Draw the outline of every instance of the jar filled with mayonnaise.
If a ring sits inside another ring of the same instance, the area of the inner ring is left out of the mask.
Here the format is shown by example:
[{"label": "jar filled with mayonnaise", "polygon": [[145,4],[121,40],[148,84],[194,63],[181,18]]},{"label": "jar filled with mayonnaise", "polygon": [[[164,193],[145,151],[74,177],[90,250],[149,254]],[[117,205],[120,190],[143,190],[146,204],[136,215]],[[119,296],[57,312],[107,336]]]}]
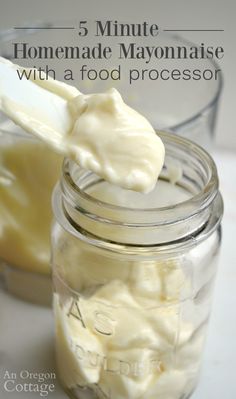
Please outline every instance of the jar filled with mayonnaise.
[{"label": "jar filled with mayonnaise", "polygon": [[168,133],[160,133],[166,149],[165,165],[154,190],[148,194],[141,194],[114,186],[103,180],[93,173],[82,169],[70,160],[64,160],[62,177],[54,192],[53,205],[55,220],[52,232],[52,254],[54,293],[54,307],[56,326],[56,346],[57,362],[61,383],[70,396],[76,398],[141,399],[180,399],[189,398],[197,383],[208,321],[221,237],[220,223],[223,211],[222,197],[218,190],[218,180],[216,167],[211,157],[201,148],[192,142]]},{"label": "jar filled with mayonnaise", "polygon": [[3,278],[8,291],[22,299],[45,305],[51,303],[50,249],[50,229],[52,220],[51,199],[52,190],[59,177],[62,157],[51,150],[44,143],[29,135],[1,114],[0,119],[0,274]]}]

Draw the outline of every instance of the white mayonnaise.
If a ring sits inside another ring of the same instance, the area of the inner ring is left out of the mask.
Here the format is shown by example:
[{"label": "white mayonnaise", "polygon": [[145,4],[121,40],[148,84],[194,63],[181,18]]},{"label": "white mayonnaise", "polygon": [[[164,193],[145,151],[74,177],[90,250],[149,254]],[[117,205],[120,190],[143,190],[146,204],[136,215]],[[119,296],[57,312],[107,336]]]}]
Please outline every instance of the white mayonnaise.
[{"label": "white mayonnaise", "polygon": [[45,76],[45,80],[40,80],[39,76],[35,70],[31,76],[32,80],[27,80],[24,76],[20,81],[18,73],[29,70],[18,66],[2,58],[0,58],[0,109],[11,119],[27,131],[35,135],[44,141],[55,150],[75,160],[81,167],[91,170],[109,182],[135,191],[148,192],[153,189],[164,162],[164,145],[150,124],[144,117],[124,103],[121,96],[117,90],[111,89],[104,93],[87,95],[82,94],[75,88],[60,82],[49,79]]}]

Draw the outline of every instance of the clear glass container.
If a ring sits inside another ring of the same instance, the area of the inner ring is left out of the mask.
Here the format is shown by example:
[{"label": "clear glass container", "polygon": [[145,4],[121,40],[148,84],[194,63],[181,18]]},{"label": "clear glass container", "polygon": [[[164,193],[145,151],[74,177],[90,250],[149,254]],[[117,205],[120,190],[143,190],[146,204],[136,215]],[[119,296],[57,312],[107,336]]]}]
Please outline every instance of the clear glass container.
[{"label": "clear glass container", "polygon": [[52,291],[50,267],[50,229],[52,220],[51,201],[51,196],[53,188],[59,178],[62,161],[62,157],[54,153],[38,140],[25,133],[6,118],[2,117],[0,128],[0,269],[5,285],[9,292],[23,299],[40,304],[51,304],[51,295]]},{"label": "clear glass container", "polygon": [[[73,81],[66,82],[78,87],[84,93],[103,91],[111,87],[116,87],[121,93],[127,103],[146,116],[156,129],[162,129],[174,132],[192,140],[204,147],[210,148],[214,134],[220,96],[222,89],[222,73],[219,66],[212,59],[174,59],[162,57],[162,51],[158,52],[159,58],[152,59],[148,62],[142,59],[120,59],[119,46],[120,41],[127,46],[134,41],[139,46],[160,47],[164,53],[166,47],[174,48],[184,46],[188,49],[193,46],[199,48],[199,55],[202,51],[200,44],[192,43],[179,36],[160,32],[157,37],[96,37],[95,32],[95,26],[94,21],[88,20],[87,25],[89,35],[84,37],[78,35],[78,20],[57,21],[56,27],[75,28],[61,30],[55,29],[55,23],[48,22],[40,23],[26,22],[27,27],[33,26],[35,29],[10,30],[0,33],[0,55],[22,65],[54,70],[56,79],[64,80],[64,71],[69,69],[73,70]],[[30,48],[68,46],[83,48],[83,46],[96,47],[100,41],[103,46],[112,46],[114,56],[110,59],[58,59],[49,57],[45,59],[31,58],[21,59],[22,47],[19,47],[19,58],[14,60],[14,43],[26,43],[26,58]],[[118,80],[89,79],[86,75],[82,76],[79,69],[85,64],[87,69],[94,69],[98,71],[105,68],[110,71],[121,67],[120,79]],[[187,80],[181,78],[165,80],[167,76],[165,72],[163,78],[154,79],[164,70],[177,70],[182,74],[185,69],[192,75],[193,70],[200,70],[201,74],[207,70],[205,77],[198,80],[191,79]],[[138,79],[129,84],[129,70],[149,71],[140,74]],[[151,78],[146,78],[150,74]]]},{"label": "clear glass container", "polygon": [[64,161],[62,179],[54,190],[53,205],[55,220],[52,231],[52,254],[57,365],[62,385],[72,398],[148,399],[184,399],[190,397],[196,386],[199,374],[202,353],[210,311],[213,287],[221,238],[221,229],[220,225],[223,209],[222,199],[218,189],[217,171],[214,162],[206,152],[192,142],[169,133],[160,133],[166,148],[165,166],[153,192],[145,195],[122,189],[111,185],[92,173],[81,169],[68,159]]}]

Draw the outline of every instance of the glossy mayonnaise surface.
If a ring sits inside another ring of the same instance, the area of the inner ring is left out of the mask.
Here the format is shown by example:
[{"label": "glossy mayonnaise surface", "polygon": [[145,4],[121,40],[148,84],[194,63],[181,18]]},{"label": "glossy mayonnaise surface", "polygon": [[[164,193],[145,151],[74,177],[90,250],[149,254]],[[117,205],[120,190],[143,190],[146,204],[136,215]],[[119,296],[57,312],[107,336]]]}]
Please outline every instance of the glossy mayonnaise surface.
[{"label": "glossy mayonnaise surface", "polygon": [[44,141],[55,150],[74,160],[82,167],[92,171],[111,183],[133,190],[143,192],[151,191],[154,187],[164,162],[164,145],[148,121],[144,117],[124,103],[121,96],[117,90],[111,89],[104,93],[85,95],[80,93],[77,89],[60,82],[49,79],[45,76],[45,80],[40,80],[39,76],[35,70],[32,80],[27,80],[24,76],[20,81],[18,73],[25,69],[0,58],[0,109],[11,119],[27,131],[35,135]]}]

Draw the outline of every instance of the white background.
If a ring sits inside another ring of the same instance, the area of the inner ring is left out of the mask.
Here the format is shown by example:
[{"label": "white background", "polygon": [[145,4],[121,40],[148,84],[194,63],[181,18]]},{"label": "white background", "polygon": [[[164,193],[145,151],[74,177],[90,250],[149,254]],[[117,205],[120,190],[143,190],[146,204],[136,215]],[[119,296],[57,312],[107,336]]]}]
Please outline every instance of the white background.
[{"label": "white background", "polygon": [[[207,344],[201,381],[193,399],[236,399],[236,323],[235,319],[236,299],[236,253],[235,249],[236,237],[236,214],[235,210],[236,196],[236,147],[235,114],[236,71],[235,30],[236,0],[144,0],[119,0],[115,1],[109,0],[69,0],[65,1],[53,0],[0,0],[0,28],[3,29],[30,22],[46,20],[51,21],[74,18],[108,18],[141,22],[145,20],[156,23],[166,28],[200,28],[225,29],[224,33],[189,33],[184,36],[194,41],[202,40],[217,45],[224,46],[226,54],[221,64],[224,74],[224,87],[217,127],[217,139],[218,149],[215,156],[218,167],[225,204],[225,213],[223,225],[223,238],[222,253],[216,286],[214,303]],[[52,336],[52,319],[50,311],[25,304],[15,300],[0,292],[0,337],[0,365],[13,364],[18,368],[23,361],[25,367],[31,368],[36,360],[40,368],[47,367],[53,370]],[[28,394],[18,395],[2,393],[0,399],[32,399]],[[51,397],[58,399],[66,398],[58,386],[57,393]]]}]

